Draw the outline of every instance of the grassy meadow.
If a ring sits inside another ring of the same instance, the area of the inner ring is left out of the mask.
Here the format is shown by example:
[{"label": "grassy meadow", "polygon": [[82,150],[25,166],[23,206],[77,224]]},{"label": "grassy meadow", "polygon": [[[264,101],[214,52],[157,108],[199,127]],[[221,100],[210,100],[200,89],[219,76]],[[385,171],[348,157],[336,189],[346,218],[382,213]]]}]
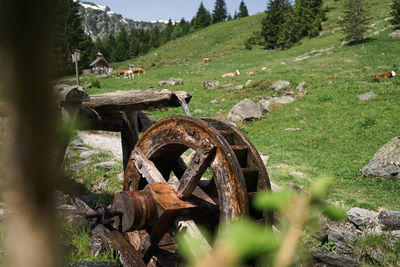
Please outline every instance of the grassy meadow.
[{"label": "grassy meadow", "polygon": [[[333,176],[335,181],[330,200],[346,207],[357,206],[376,210],[381,207],[389,209],[400,209],[400,183],[374,178],[360,178],[360,170],[373,156],[377,149],[400,133],[400,77],[379,80],[371,78],[372,74],[400,70],[400,39],[387,37],[393,30],[389,22],[389,0],[369,0],[372,27],[368,34],[368,40],[362,44],[350,46],[341,46],[343,36],[337,23],[342,11],[342,1],[327,0],[324,5],[328,7],[327,20],[323,24],[323,30],[319,37],[303,40],[296,46],[284,51],[269,51],[256,46],[251,50],[245,50],[243,42],[259,29],[264,13],[245,18],[215,25],[173,41],[143,56],[124,62],[112,63],[114,69],[126,69],[129,63],[147,70],[145,75],[136,76],[134,80],[109,78],[99,79],[100,87],[87,89],[88,94],[108,92],[118,90],[158,88],[158,82],[173,77],[184,79],[183,85],[165,87],[173,91],[184,90],[194,95],[189,105],[193,116],[225,119],[232,106],[247,97],[257,101],[262,97],[271,96],[275,93],[268,86],[278,80],[291,81],[293,90],[299,82],[306,82],[307,95],[288,105],[275,105],[271,113],[265,113],[264,118],[256,121],[239,123],[239,127],[253,143],[261,154],[270,156],[267,169],[273,182],[282,185],[293,182],[306,187],[315,177],[327,174]],[[153,112],[157,119],[173,115],[184,115],[183,107]],[[218,80],[221,85],[233,83],[230,87],[220,87],[214,90],[203,90],[202,82],[208,80]],[[377,98],[363,102],[358,100],[358,95],[371,91],[377,94]],[[239,69],[241,76],[221,79],[221,74]],[[245,85],[250,78],[254,82],[242,90],[235,90],[236,85]],[[83,81],[95,80],[95,76],[84,75]],[[202,63],[203,57],[210,57],[214,60],[209,63]],[[287,131],[283,129],[300,127],[301,131]],[[199,108],[205,112],[198,115],[192,112]],[[257,75],[250,77],[245,74],[251,70]],[[213,105],[209,102],[216,98],[220,104]],[[294,60],[306,55],[310,57],[303,60]],[[262,71],[262,67],[267,67],[268,71]]]}]

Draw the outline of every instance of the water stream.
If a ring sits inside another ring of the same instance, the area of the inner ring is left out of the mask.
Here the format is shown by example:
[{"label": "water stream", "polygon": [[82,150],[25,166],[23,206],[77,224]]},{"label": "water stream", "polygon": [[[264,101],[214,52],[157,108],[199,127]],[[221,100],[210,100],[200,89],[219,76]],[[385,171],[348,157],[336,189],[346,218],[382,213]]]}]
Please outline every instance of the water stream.
[{"label": "water stream", "polygon": [[187,116],[192,116],[188,107],[188,105],[183,97],[182,99],[180,98],[178,98],[178,99],[180,103],[184,109]]}]

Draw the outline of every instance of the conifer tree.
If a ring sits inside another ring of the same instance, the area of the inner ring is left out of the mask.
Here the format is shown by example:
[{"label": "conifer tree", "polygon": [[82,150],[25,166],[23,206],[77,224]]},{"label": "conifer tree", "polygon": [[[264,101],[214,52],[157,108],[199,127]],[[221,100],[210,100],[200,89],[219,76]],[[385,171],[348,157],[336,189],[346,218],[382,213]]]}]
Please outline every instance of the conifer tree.
[{"label": "conifer tree", "polygon": [[322,29],[321,25],[323,16],[322,5],[322,0],[296,0],[294,8],[295,10],[295,15],[297,18],[300,29],[300,36],[306,36],[313,37],[317,36]]},{"label": "conifer tree", "polygon": [[266,15],[262,22],[262,29],[261,34],[264,39],[264,45],[266,49],[285,48],[290,47],[294,43],[298,41],[297,29],[292,8],[289,0],[271,0],[268,4],[267,10],[265,11]]},{"label": "conifer tree", "polygon": [[391,4],[391,13],[390,13],[392,17],[393,17],[391,21],[392,25],[395,25],[396,27],[400,27],[400,0],[393,0]]},{"label": "conifer tree", "polygon": [[344,9],[345,7],[343,18],[340,23],[343,27],[343,31],[345,34],[345,40],[349,41],[356,44],[362,42],[364,39],[364,34],[367,32],[369,19],[368,14],[368,10],[367,5],[364,0],[345,0]]},{"label": "conifer tree", "polygon": [[238,18],[238,14],[236,10],[235,10],[234,14],[233,19],[237,19]]},{"label": "conifer tree", "polygon": [[224,0],[216,0],[212,16],[212,23],[216,23],[225,21],[227,18],[227,10],[226,5]]},{"label": "conifer tree", "polygon": [[116,42],[115,38],[113,34],[110,34],[106,40],[105,43],[105,48],[108,52],[109,57],[109,61],[112,62],[116,61]]},{"label": "conifer tree", "polygon": [[159,47],[161,44],[161,36],[160,31],[158,26],[157,25],[151,30],[150,39],[150,47],[155,48]]},{"label": "conifer tree", "polygon": [[162,31],[163,39],[163,43],[166,43],[171,40],[171,35],[173,31],[174,27],[173,23],[172,22],[171,17],[168,22],[167,27]]},{"label": "conifer tree", "polygon": [[189,33],[190,27],[191,26],[189,22],[187,22],[183,17],[179,23],[179,25],[182,29],[184,34],[185,34]]},{"label": "conifer tree", "polygon": [[129,55],[130,57],[134,57],[138,56],[140,52],[140,48],[138,36],[138,31],[137,29],[133,29],[130,33],[128,37],[129,45]]},{"label": "conifer tree", "polygon": [[209,12],[205,8],[202,2],[201,3],[197,12],[196,16],[194,20],[194,28],[197,29],[203,28],[209,26],[211,23],[211,16]]},{"label": "conifer tree", "polygon": [[236,15],[240,18],[249,16],[248,10],[244,2],[245,1],[241,1],[239,8],[239,13]]},{"label": "conifer tree", "polygon": [[114,51],[114,57],[116,61],[123,61],[129,58],[129,47],[128,34],[125,28],[122,28],[116,39],[116,47]]}]

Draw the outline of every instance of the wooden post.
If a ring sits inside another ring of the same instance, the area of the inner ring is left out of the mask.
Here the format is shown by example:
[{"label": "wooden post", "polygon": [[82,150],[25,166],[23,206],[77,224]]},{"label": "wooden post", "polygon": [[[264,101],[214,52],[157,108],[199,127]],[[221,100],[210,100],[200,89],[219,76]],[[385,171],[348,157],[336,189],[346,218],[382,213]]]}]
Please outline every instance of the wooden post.
[{"label": "wooden post", "polygon": [[123,157],[123,163],[124,169],[125,171],[131,153],[137,142],[139,138],[139,131],[137,117],[137,111],[127,111],[122,113],[123,121],[123,128],[121,132],[121,138]]}]

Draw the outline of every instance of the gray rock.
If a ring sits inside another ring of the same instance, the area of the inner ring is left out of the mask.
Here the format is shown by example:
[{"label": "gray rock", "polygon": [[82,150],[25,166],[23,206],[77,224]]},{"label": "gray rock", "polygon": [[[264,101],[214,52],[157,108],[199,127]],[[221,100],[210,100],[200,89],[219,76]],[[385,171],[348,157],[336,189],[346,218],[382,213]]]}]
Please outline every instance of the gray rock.
[{"label": "gray rock", "polygon": [[400,37],[400,29],[398,30],[397,30],[389,34],[389,37],[395,37],[393,38]]},{"label": "gray rock", "polygon": [[362,94],[358,96],[358,99],[361,101],[367,101],[369,100],[377,97],[377,95],[372,92],[367,92],[369,93]]},{"label": "gray rock", "polygon": [[252,80],[248,80],[245,85],[245,86],[249,86],[253,81]]},{"label": "gray rock", "polygon": [[282,96],[280,97],[275,97],[268,99],[269,101],[281,104],[287,104],[291,103],[295,101],[295,98],[294,98],[290,96]]},{"label": "gray rock", "polygon": [[183,84],[183,80],[180,78],[171,78],[167,81],[161,81],[157,84],[161,87],[164,86],[173,86],[179,84]]},{"label": "gray rock", "polygon": [[99,237],[91,237],[90,240],[91,249],[90,250],[92,255],[96,257],[97,256],[105,250],[102,239]]},{"label": "gray rock", "polygon": [[278,92],[283,89],[289,88],[291,85],[291,83],[287,81],[283,81],[282,80],[275,82],[272,86],[272,88],[277,92]]},{"label": "gray rock", "polygon": [[214,105],[219,104],[219,101],[216,99],[215,99],[210,102],[210,103]]},{"label": "gray rock", "polygon": [[97,187],[97,190],[102,191],[106,190],[108,186],[108,182],[106,181],[101,181]]},{"label": "gray rock", "polygon": [[357,236],[353,233],[349,231],[346,229],[334,226],[330,226],[327,232],[328,232],[328,240],[330,240],[334,242],[336,247],[336,252],[342,254],[352,254],[353,252],[353,246],[357,240]]},{"label": "gray rock", "polygon": [[224,88],[231,87],[235,84],[231,83],[227,83],[229,84],[224,84],[222,87]]},{"label": "gray rock", "polygon": [[262,118],[262,111],[260,107],[250,99],[244,99],[244,100],[235,105],[230,111],[227,117],[229,119],[233,121],[241,121],[257,119]]},{"label": "gray rock", "polygon": [[84,213],[79,209],[75,206],[69,205],[61,205],[57,207],[57,213],[64,219],[62,220],[66,222],[73,226],[78,226],[87,223]]},{"label": "gray rock", "polygon": [[82,195],[75,198],[76,203],[80,209],[87,211],[87,207],[81,205],[81,203],[79,203],[78,198],[81,202],[82,201],[89,207],[93,209],[96,207],[100,197],[100,195],[96,194],[90,194],[86,195]]},{"label": "gray rock", "polygon": [[266,112],[270,112],[270,106],[271,102],[269,100],[263,99],[259,101],[258,104],[262,110]]},{"label": "gray rock", "polygon": [[351,208],[347,213],[348,220],[352,223],[359,228],[372,228],[376,226],[377,224],[378,213],[373,211],[368,210],[356,207],[355,208]]},{"label": "gray rock", "polygon": [[219,86],[219,82],[215,80],[210,80],[208,81],[204,81],[203,83],[203,87],[206,89],[214,89]]},{"label": "gray rock", "polygon": [[86,160],[73,164],[71,164],[69,168],[73,171],[76,172],[84,167],[89,164],[90,164],[90,160]]},{"label": "gray rock", "polygon": [[75,154],[76,153],[72,151],[67,147],[66,151],[65,152],[64,158],[69,158],[74,156]]},{"label": "gray rock", "polygon": [[245,87],[243,85],[239,85],[234,88],[237,90],[241,90]]},{"label": "gray rock", "polygon": [[53,195],[56,206],[63,205],[69,205],[73,204],[72,201],[73,203],[71,196],[68,194],[63,193],[62,191],[56,190]]},{"label": "gray rock", "polygon": [[383,225],[383,229],[399,230],[400,228],[400,211],[384,210],[383,210],[378,214],[379,223]]},{"label": "gray rock", "polygon": [[249,76],[255,76],[255,72],[250,71],[250,72],[245,73]]},{"label": "gray rock", "polygon": [[82,140],[81,138],[77,137],[78,138],[74,138],[69,144],[69,146],[73,148],[78,147],[85,146],[85,145]]},{"label": "gray rock", "polygon": [[116,162],[112,162],[112,161],[110,162],[102,162],[94,165],[94,168],[98,168],[103,169],[107,171],[111,170],[114,167],[118,165],[118,163]]},{"label": "gray rock", "polygon": [[348,267],[358,266],[358,265],[354,257],[354,256],[349,255],[345,254],[334,253],[325,249],[320,247],[312,250],[312,256],[318,261],[328,265],[329,266],[338,266],[342,267],[344,266]]},{"label": "gray rock", "polygon": [[362,174],[365,176],[373,176],[391,179],[395,179],[400,180],[400,137],[395,137],[376,152],[373,159],[362,169]]},{"label": "gray rock", "polygon": [[384,256],[379,250],[375,249],[368,252],[368,253],[371,258],[376,262],[382,262],[382,261],[384,257]]},{"label": "gray rock", "polygon": [[300,128],[286,128],[283,130],[288,131],[299,131],[302,129]]},{"label": "gray rock", "polygon": [[296,90],[299,92],[303,92],[305,84],[307,84],[305,82],[301,82],[296,86]]},{"label": "gray rock", "polygon": [[70,267],[117,267],[119,266],[115,263],[111,262],[97,262],[79,261],[75,261],[73,262],[69,262],[67,266]]},{"label": "gray rock", "polygon": [[194,113],[199,114],[200,113],[204,113],[204,111],[200,109],[196,109],[195,108]]},{"label": "gray rock", "polygon": [[80,158],[83,159],[87,159],[93,155],[98,153],[98,152],[93,150],[89,150],[87,151],[81,152],[79,155]]},{"label": "gray rock", "polygon": [[266,67],[262,67],[261,70],[263,71],[267,71],[270,70]]}]

